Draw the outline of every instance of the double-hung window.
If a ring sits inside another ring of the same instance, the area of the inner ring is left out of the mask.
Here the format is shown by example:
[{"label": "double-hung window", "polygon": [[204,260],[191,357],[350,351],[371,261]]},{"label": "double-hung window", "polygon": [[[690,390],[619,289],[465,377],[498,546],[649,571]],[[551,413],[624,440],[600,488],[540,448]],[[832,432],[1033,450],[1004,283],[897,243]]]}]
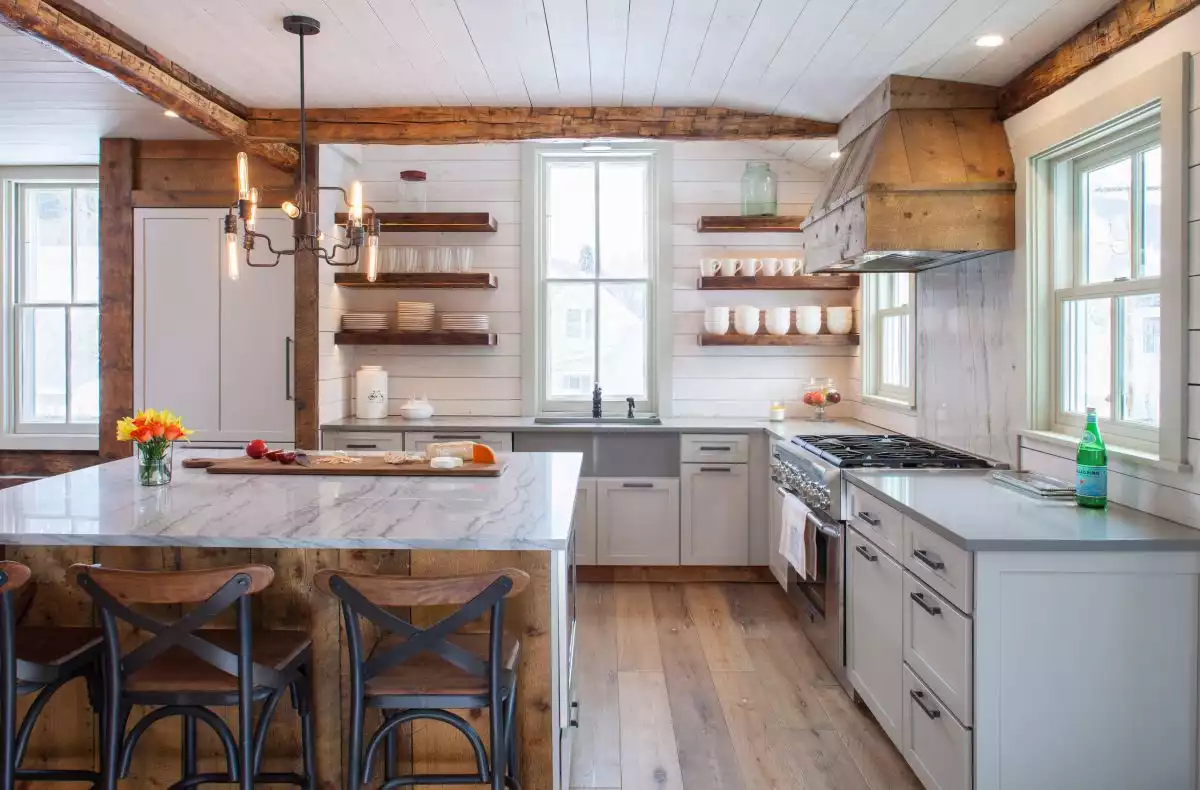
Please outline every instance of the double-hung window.
[{"label": "double-hung window", "polygon": [[909,407],[915,406],[915,321],[913,299],[913,275],[905,273],[866,273],[862,275],[863,320],[862,335],[864,370],[864,394]]},{"label": "double-hung window", "polygon": [[600,384],[605,402],[622,402],[631,397],[640,411],[655,409],[655,272],[657,268],[656,191],[656,152],[652,149],[624,149],[594,154],[545,148],[536,151],[535,204],[538,318],[537,407],[539,412],[586,412],[595,385]]},{"label": "double-hung window", "polygon": [[1053,241],[1054,413],[1059,430],[1072,431],[1082,425],[1087,407],[1095,407],[1103,432],[1135,442],[1156,443],[1160,424],[1162,319],[1162,152],[1157,118],[1131,127],[1121,128],[1057,158],[1053,164]]},{"label": "double-hung window", "polygon": [[59,434],[96,435],[99,419],[99,195],[95,182],[8,181],[10,210],[7,219],[11,258],[7,330],[11,341],[7,346],[7,432],[17,434]]}]

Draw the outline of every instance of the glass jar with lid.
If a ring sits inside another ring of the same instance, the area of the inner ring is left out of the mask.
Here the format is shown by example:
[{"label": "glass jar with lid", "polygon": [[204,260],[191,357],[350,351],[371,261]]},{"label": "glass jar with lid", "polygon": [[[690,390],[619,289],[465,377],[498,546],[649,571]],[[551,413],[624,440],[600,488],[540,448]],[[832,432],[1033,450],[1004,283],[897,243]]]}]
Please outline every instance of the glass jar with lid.
[{"label": "glass jar with lid", "polygon": [[427,192],[426,188],[427,172],[418,170],[405,170],[400,172],[400,190],[399,199],[402,211],[407,212],[419,213],[427,211]]},{"label": "glass jar with lid", "polygon": [[773,216],[777,214],[777,191],[776,176],[771,170],[767,162],[759,161],[747,162],[741,182],[742,202],[742,216]]}]

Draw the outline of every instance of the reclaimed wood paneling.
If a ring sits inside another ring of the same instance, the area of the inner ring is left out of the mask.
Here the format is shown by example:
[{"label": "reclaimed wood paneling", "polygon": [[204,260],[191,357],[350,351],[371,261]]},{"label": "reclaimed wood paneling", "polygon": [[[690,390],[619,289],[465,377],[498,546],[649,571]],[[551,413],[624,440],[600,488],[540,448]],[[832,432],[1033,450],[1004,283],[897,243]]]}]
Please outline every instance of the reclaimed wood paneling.
[{"label": "reclaimed wood paneling", "polygon": [[8,450],[0,452],[0,474],[18,476],[41,477],[60,474],[96,465],[106,460],[98,454],[88,451],[31,451]]},{"label": "reclaimed wood paneling", "polygon": [[[298,252],[294,258],[294,321],[295,325],[294,362],[295,442],[297,448],[316,449],[319,445],[319,349],[320,277],[319,267],[323,265],[312,251]],[[319,165],[319,146],[311,145],[305,153],[310,206],[316,206]],[[301,232],[302,227],[297,219],[296,232]],[[299,176],[295,187],[299,190]]]},{"label": "reclaimed wood paneling", "polygon": [[100,426],[100,456],[104,461],[127,457],[132,453],[131,444],[116,441],[115,422],[132,412],[134,403],[133,331],[134,313],[133,239],[134,223],[131,195],[134,177],[136,144],[134,140],[106,138],[100,140],[100,359],[101,363]]}]

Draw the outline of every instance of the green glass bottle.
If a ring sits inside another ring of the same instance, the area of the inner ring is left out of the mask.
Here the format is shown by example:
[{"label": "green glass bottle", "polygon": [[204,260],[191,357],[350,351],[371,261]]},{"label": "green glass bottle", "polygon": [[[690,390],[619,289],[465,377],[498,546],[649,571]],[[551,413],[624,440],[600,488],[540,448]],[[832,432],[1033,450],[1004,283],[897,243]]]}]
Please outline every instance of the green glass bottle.
[{"label": "green glass bottle", "polygon": [[1093,508],[1105,508],[1107,504],[1107,451],[1098,429],[1096,413],[1094,408],[1088,406],[1085,430],[1077,451],[1077,478],[1076,501],[1079,506]]}]

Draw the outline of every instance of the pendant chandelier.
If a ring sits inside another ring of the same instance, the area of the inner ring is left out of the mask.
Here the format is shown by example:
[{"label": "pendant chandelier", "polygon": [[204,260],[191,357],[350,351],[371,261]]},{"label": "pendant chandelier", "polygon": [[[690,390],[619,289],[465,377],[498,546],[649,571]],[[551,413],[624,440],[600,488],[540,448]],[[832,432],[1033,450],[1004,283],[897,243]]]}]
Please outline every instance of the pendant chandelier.
[{"label": "pendant chandelier", "polygon": [[[269,237],[255,230],[259,191],[249,185],[248,156],[244,151],[237,154],[238,197],[224,220],[227,251],[227,274],[232,281],[239,277],[238,220],[242,223],[242,247],[245,251],[245,262],[249,267],[266,268],[277,266],[283,256],[293,256],[302,251],[311,252],[331,266],[348,267],[357,265],[364,245],[367,280],[374,282],[378,271],[378,250],[380,223],[373,208],[363,205],[361,183],[354,181],[349,197],[341,187],[317,185],[319,191],[338,191],[349,210],[346,223],[336,225],[343,232],[344,240],[326,248],[322,246],[324,235],[318,226],[316,205],[310,205],[306,163],[306,124],[304,38],[320,32],[320,21],[310,17],[293,15],[283,18],[283,29],[299,37],[299,82],[300,86],[299,149],[300,186],[294,201],[284,201],[281,207],[285,214],[294,221],[292,249],[276,250]],[[252,255],[257,240],[264,241],[272,259],[268,262],[255,262]],[[353,251],[345,260],[335,260],[341,251]]]}]

